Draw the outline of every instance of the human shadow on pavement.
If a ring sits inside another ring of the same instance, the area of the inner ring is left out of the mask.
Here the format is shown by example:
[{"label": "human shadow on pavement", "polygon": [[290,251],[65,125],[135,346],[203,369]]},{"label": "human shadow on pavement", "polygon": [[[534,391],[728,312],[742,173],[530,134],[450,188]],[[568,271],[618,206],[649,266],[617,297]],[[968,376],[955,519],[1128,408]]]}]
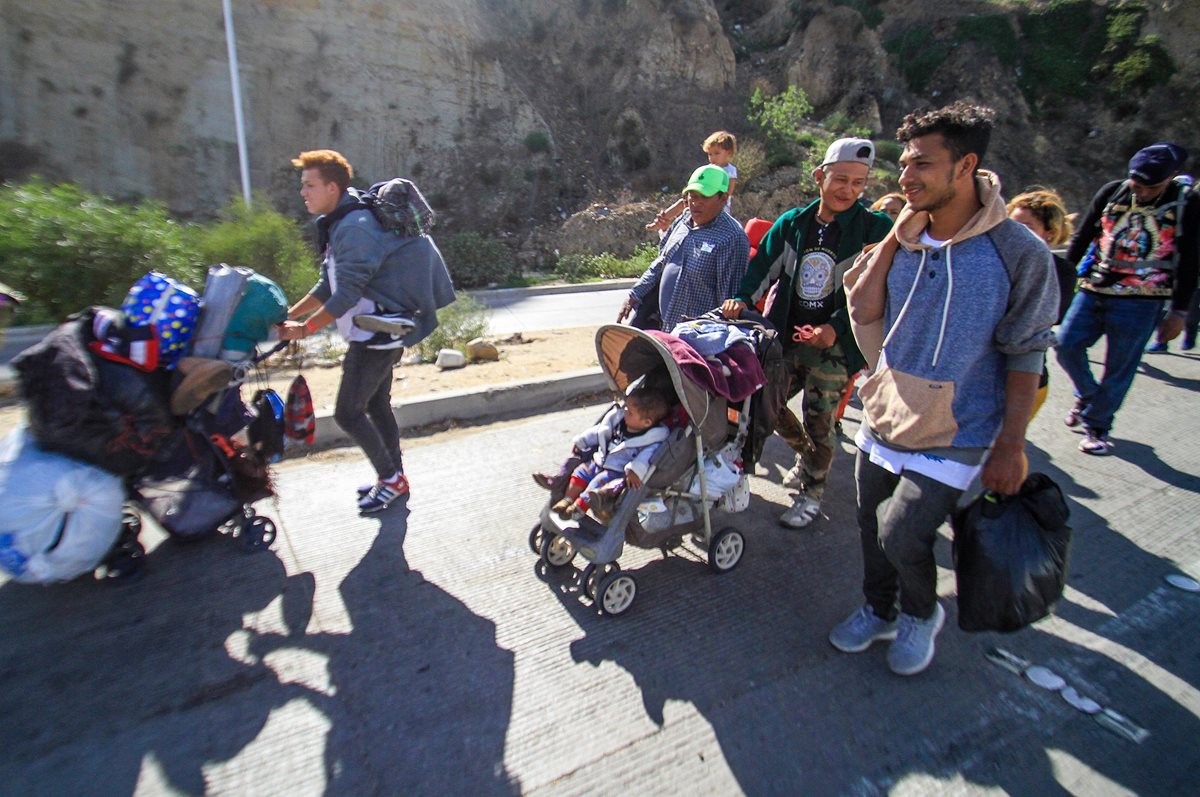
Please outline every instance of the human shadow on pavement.
[{"label": "human shadow on pavement", "polygon": [[[1066,794],[1058,768],[1066,756],[1117,784],[1145,794],[1159,791],[1161,770],[1142,766],[1152,747],[1179,761],[1195,760],[1186,740],[1195,738],[1195,717],[1141,674],[1098,660],[1099,655],[1033,627],[1012,635],[962,633],[953,599],[942,599],[948,615],[933,667],[919,676],[905,679],[888,672],[882,643],[854,656],[838,652],[827,641],[828,630],[860,602],[861,561],[852,511],[853,458],[839,454],[833,464],[838,490],[848,490],[823,526],[799,533],[757,522],[747,535],[747,556],[734,572],[716,577],[696,558],[672,557],[638,569],[639,603],[624,618],[601,617],[577,595],[568,574],[557,574],[564,605],[586,635],[571,644],[572,659],[595,666],[611,661],[633,676],[648,717],[660,727],[686,720],[687,709],[667,710],[674,702],[689,705],[713,731],[726,764],[744,793],[826,795],[885,791],[901,780],[914,778],[930,792],[958,779],[1019,794]],[[1152,704],[1165,726],[1185,730],[1186,734],[1160,733],[1140,748],[1114,736],[1055,696],[989,663],[982,653],[998,644],[1077,675],[1079,687],[1128,711]],[[1101,536],[1090,531],[1078,554],[1084,592],[1121,607],[1145,596],[1145,584],[1116,584],[1109,574],[1115,562],[1140,570],[1166,563],[1146,562],[1148,554],[1115,534]],[[1068,604],[1063,611],[1074,623],[1102,630],[1108,617]],[[1194,681],[1197,665],[1184,654],[1179,661],[1158,663],[1185,681]],[[755,496],[747,513],[774,511],[776,505]],[[944,539],[938,545],[939,564],[950,566],[950,547]],[[1102,667],[1115,680],[1111,686],[1088,674]],[[1090,529],[1096,518],[1075,517]],[[1171,649],[1148,640],[1154,652]],[[693,736],[681,730],[672,739]]]},{"label": "human shadow on pavement", "polygon": [[1116,434],[1109,434],[1114,443],[1114,455],[1139,467],[1152,479],[1187,491],[1200,493],[1200,475],[1186,473],[1170,466],[1157,455],[1153,446],[1133,440],[1123,438]]},{"label": "human shadow on pavement", "polygon": [[1150,364],[1144,356],[1139,364],[1139,368],[1145,375],[1182,390],[1193,393],[1200,389],[1200,379],[1190,378],[1177,376]]},{"label": "human shadow on pavement", "polygon": [[518,787],[508,775],[503,764],[505,738],[511,713],[514,676],[513,654],[496,646],[495,624],[471,612],[463,603],[410,569],[403,550],[410,511],[405,503],[379,514],[379,530],[368,552],[344,579],[338,589],[354,629],[349,633],[296,634],[255,639],[253,650],[259,655],[288,650],[316,652],[327,658],[330,687],[328,695],[313,691],[310,697],[332,723],[324,747],[327,794],[481,795],[517,793]]},{"label": "human shadow on pavement", "polygon": [[[999,678],[1015,679],[1023,706],[1042,715],[1029,725],[1042,745],[1012,746],[1010,764],[997,772],[996,784],[1015,793],[1026,791],[1034,775],[1057,793],[1065,793],[1052,772],[1066,754],[1132,793],[1169,793],[1190,788],[1190,780],[1179,778],[1197,762],[1193,741],[1200,732],[1200,721],[1171,684],[1174,679],[1194,689],[1200,685],[1200,645],[1186,623],[1196,609],[1196,597],[1164,587],[1162,577],[1176,569],[1172,562],[1145,550],[1076,498],[1096,498],[1095,493],[1059,467],[1046,452],[1029,443],[1030,470],[1049,474],[1068,497],[1073,535],[1068,571],[1068,593],[1055,607],[1055,616],[1076,627],[1071,633],[1091,641],[1085,646],[1063,638],[1042,621],[1012,635],[989,633],[973,635],[986,648],[997,644],[1060,674],[1081,693],[1124,714],[1152,732],[1140,747],[1103,729],[1092,718],[1068,706],[1057,693],[1045,691],[993,667]],[[1134,652],[1143,665],[1136,671],[1100,652],[1109,646]],[[1122,443],[1122,457],[1142,466],[1155,458],[1149,447],[1133,456]],[[1058,760],[1052,762],[1042,748],[1055,750]],[[1158,767],[1144,767],[1146,759],[1162,762]]]},{"label": "human shadow on pavement", "polygon": [[209,790],[204,769],[234,757],[258,736],[273,709],[284,704],[293,694],[266,666],[232,657],[226,642],[243,628],[243,615],[262,610],[284,591],[313,594],[301,576],[289,579],[274,552],[243,553],[225,536],[186,543],[166,540],[147,556],[144,577],[130,584],[105,584],[86,577],[66,584],[44,587],[7,583],[0,587],[0,722],[0,781],[6,794],[133,794],[148,763],[161,789],[183,794],[202,794]]}]

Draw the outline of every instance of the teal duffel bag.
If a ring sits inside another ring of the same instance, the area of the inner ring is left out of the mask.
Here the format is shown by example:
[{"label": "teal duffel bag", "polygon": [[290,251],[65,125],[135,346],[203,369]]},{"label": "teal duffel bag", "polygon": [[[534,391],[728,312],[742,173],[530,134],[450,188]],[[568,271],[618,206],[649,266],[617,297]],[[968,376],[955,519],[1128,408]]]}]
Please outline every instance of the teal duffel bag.
[{"label": "teal duffel bag", "polygon": [[286,319],[288,308],[287,300],[281,288],[272,280],[255,272],[246,281],[241,298],[226,328],[221,347],[221,359],[236,361],[248,359],[256,346],[269,338],[273,327]]}]

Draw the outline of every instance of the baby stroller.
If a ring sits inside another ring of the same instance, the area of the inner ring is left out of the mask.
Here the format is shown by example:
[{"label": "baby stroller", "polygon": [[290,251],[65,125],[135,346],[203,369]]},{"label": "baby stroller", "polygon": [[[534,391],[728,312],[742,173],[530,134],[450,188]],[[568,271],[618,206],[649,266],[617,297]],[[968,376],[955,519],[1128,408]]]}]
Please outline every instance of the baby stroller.
[{"label": "baby stroller", "polygon": [[[669,550],[681,546],[686,535],[706,555],[710,570],[722,575],[738,565],[747,546],[742,532],[731,525],[714,531],[711,510],[719,499],[736,512],[746,507],[749,497],[745,473],[761,451],[761,442],[773,430],[760,419],[752,423],[752,408],[763,389],[732,406],[725,398],[686,378],[667,346],[657,338],[634,327],[610,324],[598,328],[595,339],[598,358],[611,390],[622,397],[634,380],[643,379],[674,391],[681,421],[651,460],[650,468],[640,487],[624,489],[606,525],[590,512],[568,521],[550,509],[565,493],[565,478],[552,486],[550,499],[530,533],[529,545],[544,566],[556,570],[568,567],[578,553],[588,562],[578,576],[580,591],[606,615],[619,616],[629,610],[638,591],[635,577],[617,564],[626,543],[639,548]],[[763,324],[731,321],[751,333],[759,360],[780,358],[774,331]]]},{"label": "baby stroller", "polygon": [[[272,495],[268,465],[282,450],[282,405],[267,399],[263,391],[254,399],[252,413],[241,400],[241,386],[253,368],[288,344],[283,341],[260,356],[254,354],[234,368],[232,380],[221,391],[188,414],[172,442],[175,453],[169,460],[152,465],[131,483],[131,500],[137,508],[153,517],[172,537],[193,540],[214,533],[225,533],[236,538],[247,552],[269,549],[277,534],[273,520],[257,514],[252,503]],[[251,442],[247,445],[235,440],[234,434],[246,429]],[[141,526],[135,515],[131,523]]]}]

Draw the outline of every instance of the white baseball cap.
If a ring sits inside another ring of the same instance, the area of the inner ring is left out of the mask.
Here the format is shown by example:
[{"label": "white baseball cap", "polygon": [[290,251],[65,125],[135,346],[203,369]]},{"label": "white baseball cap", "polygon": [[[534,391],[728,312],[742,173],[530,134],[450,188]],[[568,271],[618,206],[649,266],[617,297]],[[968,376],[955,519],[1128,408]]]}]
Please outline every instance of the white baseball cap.
[{"label": "white baseball cap", "polygon": [[831,143],[827,150],[821,166],[842,162],[852,162],[865,164],[869,168],[873,166],[875,151],[874,145],[870,140],[861,138],[842,138]]}]

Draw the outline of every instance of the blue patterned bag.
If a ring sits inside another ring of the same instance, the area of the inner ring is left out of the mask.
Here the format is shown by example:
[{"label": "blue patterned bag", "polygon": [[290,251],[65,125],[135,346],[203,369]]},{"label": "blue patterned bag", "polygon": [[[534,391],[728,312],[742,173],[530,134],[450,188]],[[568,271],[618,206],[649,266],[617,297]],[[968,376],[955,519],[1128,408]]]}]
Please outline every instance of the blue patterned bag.
[{"label": "blue patterned bag", "polygon": [[188,352],[198,321],[200,309],[200,298],[191,288],[161,273],[152,270],[133,285],[121,306],[129,324],[133,326],[154,326],[159,341],[159,367],[172,370],[178,360]]}]

